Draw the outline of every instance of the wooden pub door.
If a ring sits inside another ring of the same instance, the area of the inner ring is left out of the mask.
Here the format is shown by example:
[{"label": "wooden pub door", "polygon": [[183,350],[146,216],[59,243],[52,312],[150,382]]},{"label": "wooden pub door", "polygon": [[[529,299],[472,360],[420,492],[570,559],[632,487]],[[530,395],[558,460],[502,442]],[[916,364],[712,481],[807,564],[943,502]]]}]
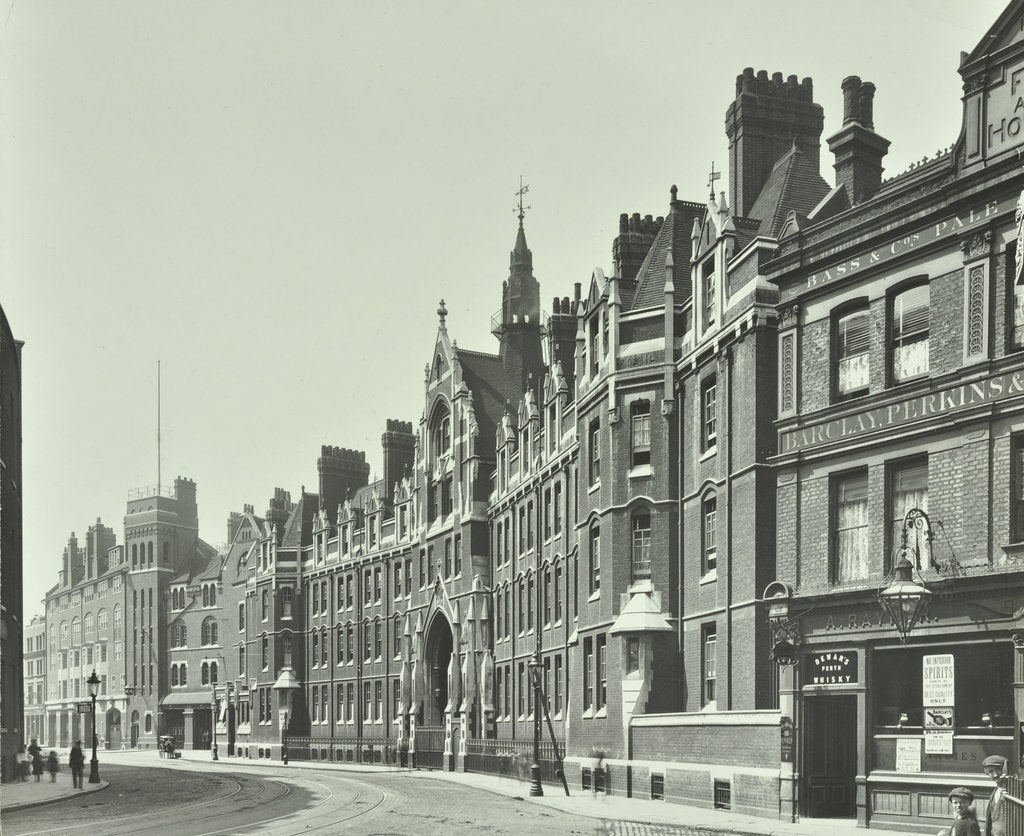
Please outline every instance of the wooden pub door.
[{"label": "wooden pub door", "polygon": [[857,728],[855,696],[815,696],[805,700],[805,799],[805,815],[812,817],[852,817],[856,815],[856,740]]}]

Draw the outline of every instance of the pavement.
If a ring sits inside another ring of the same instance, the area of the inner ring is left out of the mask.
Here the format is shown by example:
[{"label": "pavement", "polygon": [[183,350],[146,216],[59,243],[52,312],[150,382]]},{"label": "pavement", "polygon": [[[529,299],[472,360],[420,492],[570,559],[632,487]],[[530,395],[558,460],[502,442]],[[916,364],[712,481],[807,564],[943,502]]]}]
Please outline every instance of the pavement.
[{"label": "pavement", "polygon": [[[688,806],[669,802],[605,795],[570,789],[572,796],[566,796],[561,786],[544,784],[542,797],[529,797],[529,783],[514,778],[477,773],[430,770],[430,777],[511,797],[522,798],[524,802],[544,805],[568,813],[610,822],[664,825],[741,836],[849,836],[862,831],[853,819],[805,819],[795,823],[778,821],[741,813]],[[88,763],[84,790],[72,788],[70,773],[65,769],[58,773],[56,783],[51,783],[47,774],[37,784],[31,776],[27,782],[16,782],[0,786],[0,810],[20,809],[105,789],[109,783],[88,784]],[[428,773],[424,770],[412,770],[400,767],[338,764],[320,761],[292,761],[286,766],[279,761],[253,760],[222,755],[219,762],[228,770],[232,764],[271,769],[279,776],[290,771],[308,769],[365,773],[373,771]],[[160,764],[156,749],[109,753],[119,763],[128,763],[137,758]],[[181,750],[181,759],[188,761],[211,762],[210,752],[203,750]],[[906,832],[868,828],[871,833],[880,836],[906,836]]]}]

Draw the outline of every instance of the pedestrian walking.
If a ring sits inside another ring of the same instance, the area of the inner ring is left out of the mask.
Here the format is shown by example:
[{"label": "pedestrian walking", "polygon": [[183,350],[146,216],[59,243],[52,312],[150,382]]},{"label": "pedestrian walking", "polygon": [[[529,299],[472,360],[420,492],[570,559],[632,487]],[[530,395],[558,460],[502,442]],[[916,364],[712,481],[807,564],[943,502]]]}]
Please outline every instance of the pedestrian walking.
[{"label": "pedestrian walking", "polygon": [[55,750],[51,750],[48,756],[46,764],[48,770],[51,776],[51,782],[56,782],[56,777],[59,767],[57,754]]},{"label": "pedestrian walking", "polygon": [[1005,793],[1007,759],[1000,755],[993,755],[985,758],[982,765],[985,774],[995,782],[996,786],[990,797],[985,816],[984,836],[1007,836],[1007,817]]},{"label": "pedestrian walking", "polygon": [[973,806],[974,794],[970,789],[963,787],[957,787],[950,792],[948,797],[953,806],[954,816],[953,824],[948,828],[939,831],[938,836],[981,836],[981,832]]},{"label": "pedestrian walking", "polygon": [[35,782],[39,782],[44,770],[44,762],[41,753],[37,747],[32,759],[32,769],[35,780]]},{"label": "pedestrian walking", "polygon": [[81,742],[76,740],[70,752],[69,761],[73,782],[75,788],[83,789],[83,783],[84,755],[81,748]]}]

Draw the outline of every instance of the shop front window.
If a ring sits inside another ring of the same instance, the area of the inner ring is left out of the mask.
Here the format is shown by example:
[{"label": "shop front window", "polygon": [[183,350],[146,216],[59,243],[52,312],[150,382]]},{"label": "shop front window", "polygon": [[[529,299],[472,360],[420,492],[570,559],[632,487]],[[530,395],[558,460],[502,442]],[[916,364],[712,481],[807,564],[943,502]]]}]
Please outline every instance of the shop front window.
[{"label": "shop front window", "polygon": [[[926,771],[963,771],[965,761],[981,763],[985,756],[995,754],[1012,755],[1014,723],[1013,694],[1013,648],[1009,642],[995,644],[975,644],[883,651],[876,653],[873,675],[873,719],[876,749],[875,769],[894,769],[898,738],[925,738],[922,748],[922,769]],[[936,705],[947,695],[952,697],[951,705]],[[945,734],[945,742],[937,740]]]}]

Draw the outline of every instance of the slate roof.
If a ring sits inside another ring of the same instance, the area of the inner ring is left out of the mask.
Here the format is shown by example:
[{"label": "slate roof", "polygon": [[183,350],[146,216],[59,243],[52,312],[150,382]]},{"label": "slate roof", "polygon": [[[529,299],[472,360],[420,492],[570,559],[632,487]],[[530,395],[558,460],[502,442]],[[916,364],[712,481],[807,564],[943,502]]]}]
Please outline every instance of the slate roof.
[{"label": "slate roof", "polygon": [[666,254],[671,250],[674,266],[674,280],[677,302],[691,296],[690,265],[692,254],[692,243],[691,236],[694,220],[698,218],[702,219],[707,209],[702,205],[685,201],[672,201],[670,209],[637,274],[635,291],[623,289],[623,310],[637,310],[664,304],[665,270]]},{"label": "slate roof", "polygon": [[478,450],[494,450],[495,429],[503,414],[506,398],[516,402],[521,398],[523,393],[515,391],[518,387],[512,386],[507,382],[501,360],[499,356],[464,350],[460,348],[456,350],[462,369],[462,377],[473,396],[473,407],[479,432]]},{"label": "slate roof", "polygon": [[[813,159],[794,145],[776,164],[747,216],[761,221],[757,235],[777,238],[791,210],[803,216],[807,216],[832,189],[821,176]],[[747,243],[740,241],[740,247]]]},{"label": "slate roof", "polygon": [[298,502],[287,520],[279,548],[299,550],[303,545],[312,542],[312,519],[319,506],[319,494],[303,492]]}]

